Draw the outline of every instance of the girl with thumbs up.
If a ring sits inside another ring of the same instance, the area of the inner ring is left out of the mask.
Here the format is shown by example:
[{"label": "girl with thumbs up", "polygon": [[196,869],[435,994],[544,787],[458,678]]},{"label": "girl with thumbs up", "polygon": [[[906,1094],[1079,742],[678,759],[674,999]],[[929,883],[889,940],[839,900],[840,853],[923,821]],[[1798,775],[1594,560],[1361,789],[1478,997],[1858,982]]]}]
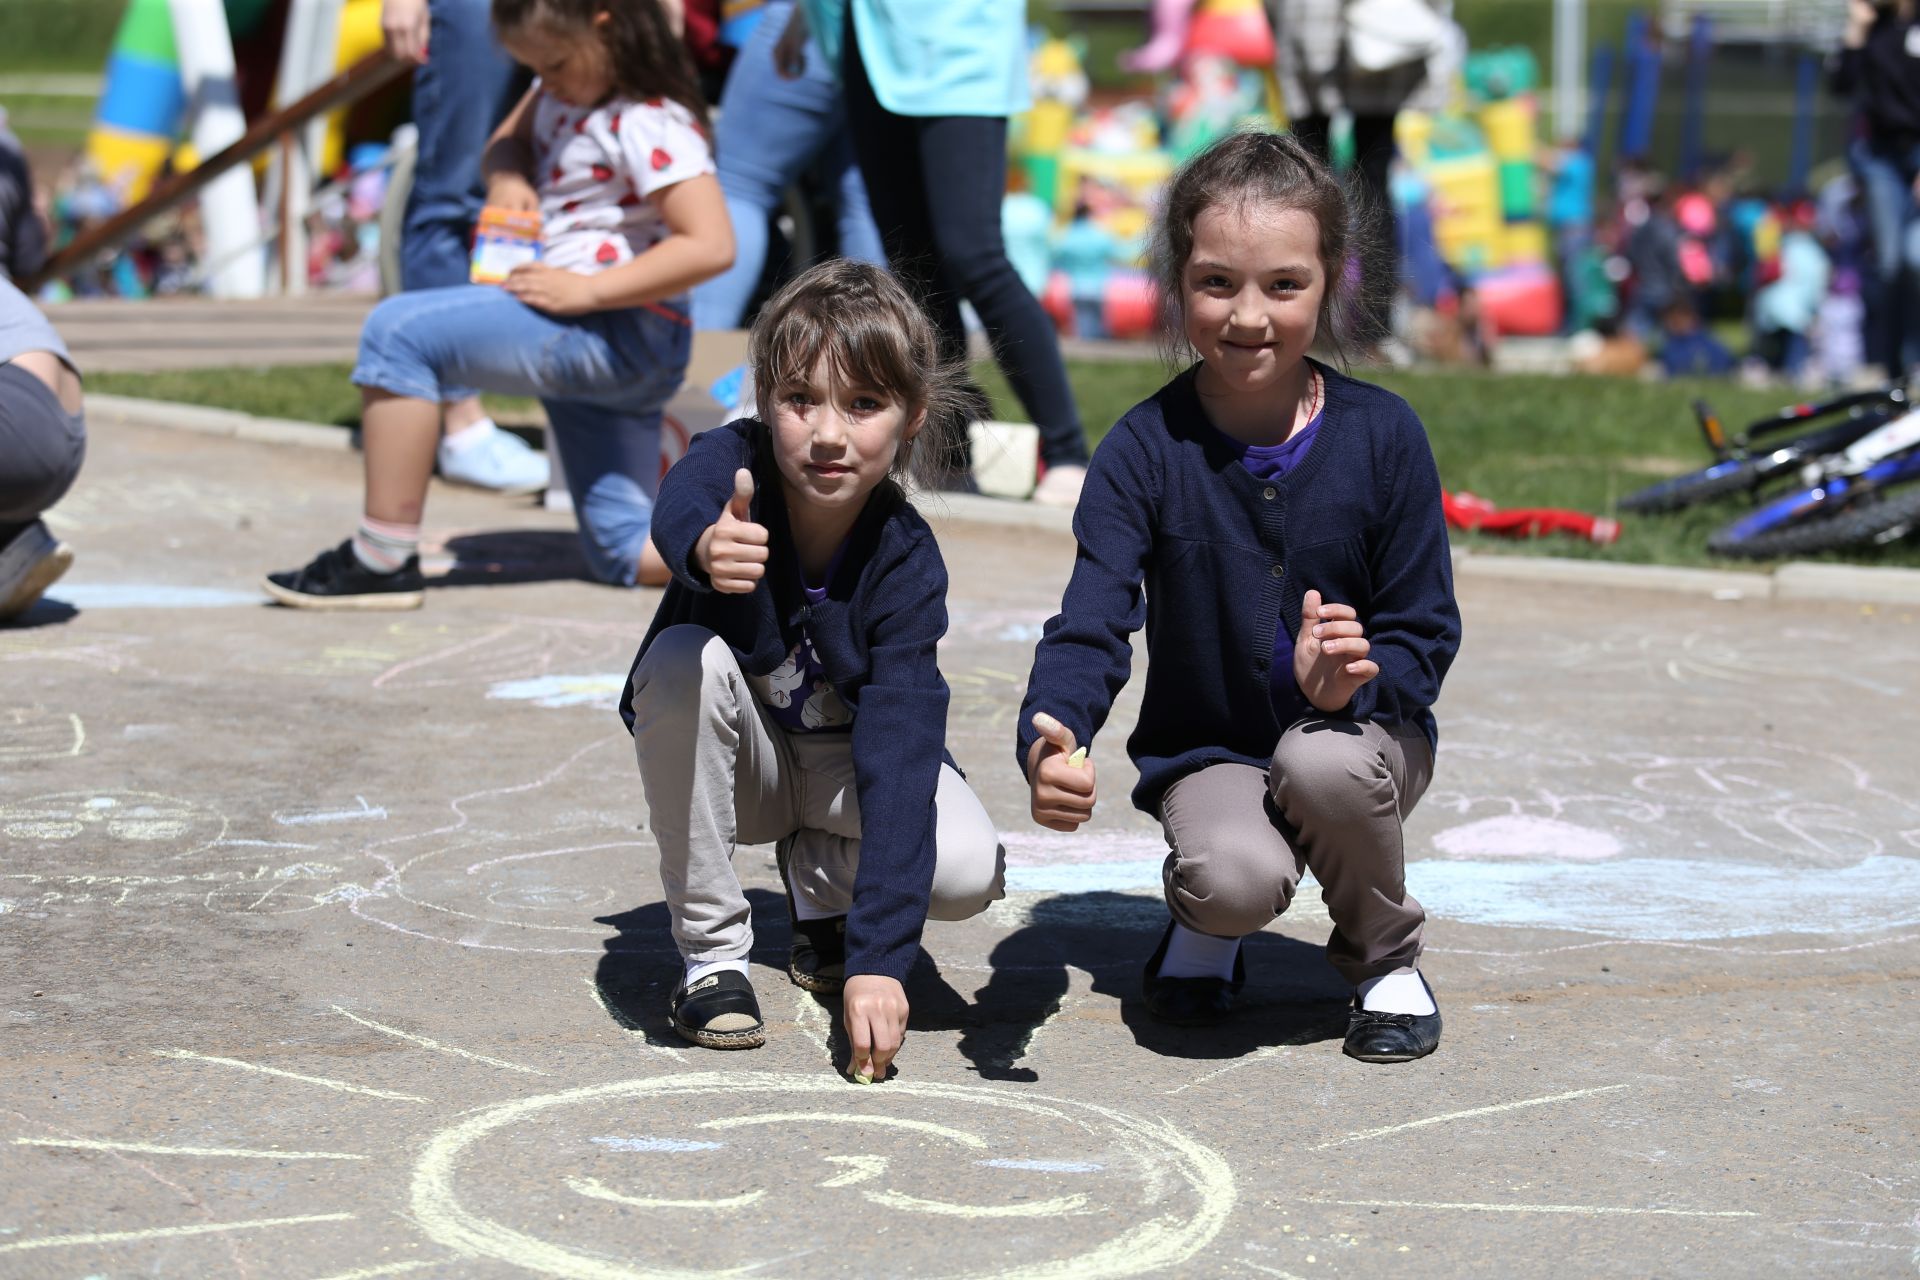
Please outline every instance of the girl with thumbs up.
[{"label": "girl with thumbs up", "polygon": [[805,272],[764,307],[750,339],[759,416],[700,434],[663,482],[654,516],[654,539],[674,575],[631,672],[623,713],[633,733],[674,936],[686,966],[669,1006],[675,1031],[705,1048],[755,1048],[767,1034],[746,966],[753,939],[748,903],[731,862],[737,844],[774,842],[794,927],[787,976],[806,991],[840,996],[853,1076],[881,1081],[903,1041],[909,1007],[903,985],[927,919],[964,920],[1002,896],[1004,856],[994,825],[944,749],[948,693],[935,652],[946,627],[946,570],[933,534],[905,496],[965,420],[958,378],[940,359],[931,321],[884,268],[842,260]]},{"label": "girl with thumbs up", "polygon": [[1148,683],[1128,752],[1140,774],[1133,803],[1161,820],[1171,847],[1163,883],[1173,919],[1144,972],[1148,1010],[1172,1023],[1202,1023],[1226,1016],[1247,975],[1239,941],[1287,910],[1303,872],[1313,870],[1334,923],[1328,958],[1356,990],[1344,1049],[1365,1062],[1400,1062],[1432,1052],[1441,1016],[1418,966],[1425,913],[1406,889],[1402,823],[1429,782],[1437,733],[1430,709],[1461,639],[1437,472],[1421,423],[1404,400],[1307,357],[1317,340],[1342,353],[1354,339],[1357,230],[1338,182],[1298,140],[1281,134],[1235,133],[1192,159],[1166,190],[1153,252],[1173,340],[1200,360],[1122,418],[1096,450],[1074,525],[1080,548],[1062,606],[1039,642],[1019,723],[1018,751],[1037,823],[1067,832],[1090,819],[1096,800],[1094,761],[1084,755],[1132,671],[1131,632],[1147,627]]}]

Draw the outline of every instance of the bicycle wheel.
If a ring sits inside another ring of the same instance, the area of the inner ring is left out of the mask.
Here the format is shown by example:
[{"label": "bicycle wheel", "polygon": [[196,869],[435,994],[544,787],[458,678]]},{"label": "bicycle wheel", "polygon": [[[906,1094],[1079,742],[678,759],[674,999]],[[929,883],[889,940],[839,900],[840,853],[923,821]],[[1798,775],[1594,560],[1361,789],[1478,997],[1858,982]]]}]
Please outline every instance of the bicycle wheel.
[{"label": "bicycle wheel", "polygon": [[1707,468],[1667,479],[1622,498],[1618,505],[1622,511],[1642,514],[1675,511],[1724,496],[1746,492],[1758,486],[1766,475],[1762,459],[1744,459],[1721,462]]},{"label": "bicycle wheel", "polygon": [[1808,513],[1778,527],[1756,530],[1741,528],[1750,522],[1740,521],[1709,538],[1709,549],[1717,554],[1749,558],[1782,558],[1869,544],[1882,544],[1902,538],[1920,527],[1920,484],[1908,485],[1865,502],[1828,511],[1813,506]]}]

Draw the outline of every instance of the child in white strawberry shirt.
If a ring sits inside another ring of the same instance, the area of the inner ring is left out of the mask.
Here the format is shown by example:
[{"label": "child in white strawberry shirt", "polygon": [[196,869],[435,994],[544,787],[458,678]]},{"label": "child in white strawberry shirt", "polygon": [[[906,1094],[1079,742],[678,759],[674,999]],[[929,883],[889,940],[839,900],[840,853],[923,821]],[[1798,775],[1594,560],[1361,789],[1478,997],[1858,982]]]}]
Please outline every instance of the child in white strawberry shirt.
[{"label": "child in white strawberry shirt", "polygon": [[541,259],[515,267],[501,286],[467,285],[406,293],[384,300],[367,319],[352,380],[362,388],[367,488],[362,521],[352,537],[298,569],[268,575],[265,589],[283,605],[323,609],[406,609],[422,604],[424,583],[416,553],[443,405],[482,391],[540,397],[572,492],[587,569],[595,579],[615,585],[662,584],[669,574],[648,539],[659,474],[661,409],[682,382],[691,342],[686,291],[732,264],[733,238],[706,137],[705,108],[682,46],[656,0],[493,0],[493,20],[502,45],[539,78],[490,141],[483,163],[490,207],[542,215]]}]

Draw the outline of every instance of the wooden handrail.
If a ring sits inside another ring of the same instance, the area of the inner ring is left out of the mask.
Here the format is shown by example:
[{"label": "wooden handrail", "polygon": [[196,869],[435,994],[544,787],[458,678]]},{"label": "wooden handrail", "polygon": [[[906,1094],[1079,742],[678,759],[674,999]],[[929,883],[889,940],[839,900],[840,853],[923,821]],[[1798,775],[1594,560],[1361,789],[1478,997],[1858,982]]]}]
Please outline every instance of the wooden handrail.
[{"label": "wooden handrail", "polygon": [[226,172],[249,161],[282,137],[324,113],[352,103],[392,83],[412,69],[411,64],[394,59],[383,51],[376,51],[330,79],[294,103],[257,121],[240,139],[191,170],[170,176],[139,202],[74,239],[22,285],[31,296],[47,282],[70,273],[103,250],[118,246],[149,220],[181,204]]}]

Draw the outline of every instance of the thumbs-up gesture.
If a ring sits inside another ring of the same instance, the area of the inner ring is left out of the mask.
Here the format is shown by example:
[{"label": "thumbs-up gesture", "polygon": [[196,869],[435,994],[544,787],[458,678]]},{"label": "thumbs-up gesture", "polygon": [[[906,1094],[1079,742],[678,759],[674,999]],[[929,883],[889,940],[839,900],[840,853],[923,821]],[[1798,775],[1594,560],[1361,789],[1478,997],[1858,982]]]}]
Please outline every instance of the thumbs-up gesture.
[{"label": "thumbs-up gesture", "polygon": [[1379,674],[1378,664],[1368,658],[1370,646],[1355,610],[1349,605],[1323,603],[1318,590],[1308,590],[1303,599],[1300,630],[1294,648],[1294,675],[1303,694],[1316,709],[1330,713],[1339,711],[1347,705],[1356,690]]},{"label": "thumbs-up gesture", "polygon": [[714,589],[722,593],[742,594],[751,592],[764,576],[769,553],[769,534],[766,527],[751,520],[751,503],[755,489],[752,473],[745,467],[736,472],[734,493],[716,522],[704,532],[696,545],[695,556],[698,567],[706,573]]},{"label": "thumbs-up gesture", "polygon": [[1027,768],[1030,783],[1032,816],[1039,825],[1069,833],[1091,818],[1096,799],[1095,770],[1084,749],[1077,746],[1073,732],[1051,715],[1036,712],[1031,722],[1040,735],[1029,750]]}]

